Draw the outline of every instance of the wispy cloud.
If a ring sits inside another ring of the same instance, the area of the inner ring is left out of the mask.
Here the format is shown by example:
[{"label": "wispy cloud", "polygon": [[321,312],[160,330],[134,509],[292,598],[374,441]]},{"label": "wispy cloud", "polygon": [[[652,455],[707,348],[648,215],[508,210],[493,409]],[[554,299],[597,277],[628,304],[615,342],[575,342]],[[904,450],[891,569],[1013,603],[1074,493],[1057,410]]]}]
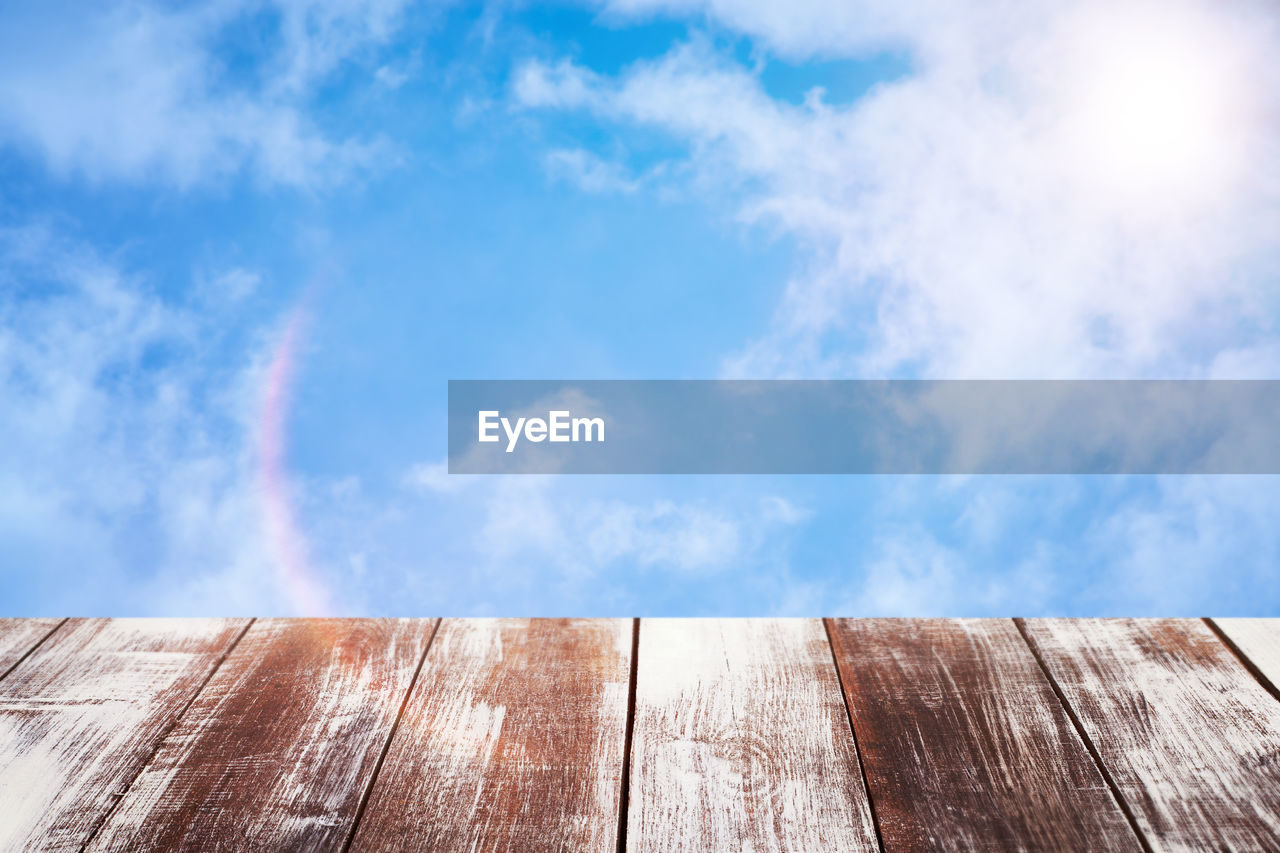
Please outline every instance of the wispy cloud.
[{"label": "wispy cloud", "polygon": [[[816,94],[800,107],[769,97],[756,71],[698,40],[611,77],[568,62],[529,62],[514,76],[513,98],[527,108],[588,111],[619,127],[655,127],[686,143],[700,179],[739,191],[741,215],[780,226],[812,248],[811,261],[788,282],[771,329],[725,362],[730,375],[884,375],[1078,377],[1211,374],[1228,369],[1276,371],[1268,359],[1275,307],[1258,295],[1276,273],[1275,236],[1280,220],[1279,79],[1273,64],[1279,15],[1262,5],[1077,3],[1025,7],[983,30],[984,15],[969,6],[935,20],[927,4],[908,4],[900,14],[871,3],[849,10],[850,24],[827,7],[799,10],[798,22],[769,12],[765,4],[724,2],[697,7],[662,3],[651,8],[666,14],[697,10],[796,55],[865,55],[888,43],[903,43],[917,55],[914,74],[884,83],[847,107],[826,103]],[[1170,58],[1182,72],[1173,80],[1159,73]],[[1140,112],[1139,124],[1116,121],[1116,112]],[[619,13],[639,15],[648,4],[621,4]],[[853,21],[868,23],[868,38],[854,33]]]},{"label": "wispy cloud", "polygon": [[[1280,368],[1275,293],[1280,227],[1280,41],[1275,6],[1256,2],[888,3],[620,0],[601,7],[612,23],[669,16],[750,39],[753,65],[715,36],[699,36],[614,74],[567,59],[519,62],[506,90],[519,121],[561,122],[532,162],[579,189],[639,199],[677,184],[713,209],[790,235],[799,255],[771,318],[723,360],[731,376],[1274,376]],[[300,538],[339,611],[868,613],[1183,612],[1265,606],[1280,542],[1270,480],[1092,483],[1017,481],[878,483],[871,497],[796,501],[809,487],[511,477],[457,478],[428,463],[388,485],[369,472],[307,477],[278,453]],[[13,609],[94,612],[288,612],[298,608],[281,582],[261,481],[263,394],[287,323],[256,300],[274,285],[246,259],[200,276],[187,297],[162,296],[141,271],[38,226],[0,232],[0,560]],[[208,187],[238,175],[261,187],[323,187],[379,167],[393,154],[377,128],[337,129],[325,120],[327,88],[349,72],[387,97],[409,97],[416,60],[385,56],[407,12],[401,0],[224,1],[196,6],[141,2],[79,11],[27,3],[0,28],[0,144],[58,175],[149,189]],[[908,53],[911,66],[846,105],[813,90],[800,104],[771,95],[762,70],[771,60],[852,57],[872,64],[881,50]],[[462,94],[489,116],[512,116],[488,101],[497,83]],[[1166,147],[1151,129],[1191,116],[1185,132]],[[648,166],[658,135],[665,166]]]},{"label": "wispy cloud", "polygon": [[311,187],[326,185],[387,164],[395,156],[387,142],[376,135],[343,137],[323,129],[310,110],[318,88],[339,66],[388,41],[400,20],[404,0],[261,2],[228,0],[192,6],[144,3],[94,5],[68,11],[55,4],[35,4],[14,13],[0,34],[0,141],[39,155],[56,174],[82,176],[94,182],[136,181],[192,187],[245,171],[264,183]]},{"label": "wispy cloud", "polygon": [[871,533],[865,548],[846,542],[833,547],[847,569],[845,577],[818,576],[789,584],[796,611],[867,615],[1202,615],[1206,613],[1275,615],[1280,585],[1272,569],[1280,555],[1280,540],[1270,522],[1280,502],[1272,477],[1067,478],[975,477],[888,481],[865,522]]},{"label": "wispy cloud", "polygon": [[406,483],[423,495],[465,504],[472,522],[473,554],[502,576],[510,575],[512,565],[548,566],[563,579],[579,580],[615,570],[648,571],[679,575],[699,575],[743,568],[752,563],[769,538],[805,521],[808,513],[779,496],[744,501],[679,500],[602,497],[574,487],[571,480],[539,476],[447,476],[444,463],[416,465],[406,477]]},{"label": "wispy cloud", "polygon": [[640,188],[642,181],[629,173],[623,165],[602,158],[584,149],[556,149],[546,155],[545,161],[548,172],[553,176],[567,181],[588,193],[631,193]]},{"label": "wispy cloud", "polygon": [[255,354],[227,369],[224,348],[257,352],[261,342],[229,339],[221,324],[226,315],[205,305],[199,310],[162,298],[141,278],[43,226],[0,231],[0,395],[6,402],[0,410],[0,524],[9,607],[85,612],[289,611],[293,607],[278,581],[263,533],[261,496],[256,488],[252,439],[263,358]]},{"label": "wispy cloud", "polygon": [[289,379],[307,355],[297,311],[278,319],[251,309],[259,277],[242,266],[202,277],[187,297],[166,297],[151,287],[148,278],[45,226],[0,230],[0,445],[0,547],[10,608],[98,613],[312,613],[322,607],[337,612],[600,612],[610,606],[639,607],[649,583],[676,589],[691,583],[741,584],[744,573],[769,577],[785,540],[811,517],[807,510],[780,496],[713,496],[672,500],[661,490],[602,488],[581,480],[539,477],[449,477],[440,463],[412,466],[399,483],[379,484],[358,476],[309,476],[288,466]]},{"label": "wispy cloud", "polygon": [[[689,145],[691,163],[703,180],[736,190],[739,212],[797,235],[810,252],[785,286],[770,328],[724,362],[732,376],[1139,377],[1269,377],[1280,374],[1274,286],[1280,267],[1280,83],[1280,17],[1273,4],[1151,3],[800,3],[783,8],[754,0],[622,0],[606,7],[619,17],[700,16],[750,37],[766,51],[795,59],[838,56],[872,59],[884,49],[909,51],[914,73],[885,82],[845,107],[813,95],[800,107],[769,97],[756,70],[698,41],[611,77],[567,62],[527,65],[512,91],[519,102],[538,109],[587,111],[619,128],[654,127]],[[1133,612],[1193,613],[1266,607],[1244,589],[1266,590],[1280,538],[1263,523],[1276,502],[1273,479],[1174,478],[1081,487],[1070,481],[918,483],[905,503],[891,500],[871,521],[879,531],[871,551],[858,554],[849,582],[795,582],[790,587],[811,612],[832,601],[850,613]]]}]

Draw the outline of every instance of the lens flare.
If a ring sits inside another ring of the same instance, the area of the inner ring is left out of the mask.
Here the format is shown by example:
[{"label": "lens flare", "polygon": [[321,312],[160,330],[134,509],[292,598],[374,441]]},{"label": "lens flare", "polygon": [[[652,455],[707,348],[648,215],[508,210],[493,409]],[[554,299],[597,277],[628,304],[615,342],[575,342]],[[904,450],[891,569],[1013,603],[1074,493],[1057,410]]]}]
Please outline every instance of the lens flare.
[{"label": "lens flare", "polygon": [[1241,146],[1249,80],[1242,66],[1244,37],[1232,31],[1228,17],[1185,4],[1171,3],[1157,6],[1115,5],[1082,17],[1072,29],[1060,74],[1065,86],[1064,135],[1080,175],[1102,197],[1145,203],[1152,207],[1173,202],[1194,202],[1222,195],[1231,189],[1244,160]]}]

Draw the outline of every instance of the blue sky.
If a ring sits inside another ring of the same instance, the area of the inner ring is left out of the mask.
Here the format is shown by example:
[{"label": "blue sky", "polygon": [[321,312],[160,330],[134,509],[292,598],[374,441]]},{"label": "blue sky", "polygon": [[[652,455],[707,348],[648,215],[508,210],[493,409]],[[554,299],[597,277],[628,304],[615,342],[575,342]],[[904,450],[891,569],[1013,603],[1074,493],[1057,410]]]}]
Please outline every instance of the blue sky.
[{"label": "blue sky", "polygon": [[443,472],[448,378],[940,377],[945,378],[1280,378],[1277,289],[1280,266],[1280,15],[1266,3],[941,3],[769,3],[752,0],[629,0],[577,5],[421,4],[392,0],[221,0],[209,3],[11,4],[0,13],[0,565],[4,613],[773,614],[1201,613],[1280,615],[1275,478],[450,477]]}]

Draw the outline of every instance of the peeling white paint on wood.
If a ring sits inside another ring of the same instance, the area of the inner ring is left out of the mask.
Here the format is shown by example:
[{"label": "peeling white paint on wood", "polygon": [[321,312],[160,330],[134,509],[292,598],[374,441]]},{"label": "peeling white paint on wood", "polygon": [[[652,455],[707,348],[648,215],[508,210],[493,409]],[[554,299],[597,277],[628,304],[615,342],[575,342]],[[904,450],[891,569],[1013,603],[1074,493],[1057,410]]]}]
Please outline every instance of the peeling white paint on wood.
[{"label": "peeling white paint on wood", "polygon": [[1213,620],[1215,624],[1265,677],[1276,687],[1280,689],[1280,620],[1264,618],[1221,618]]},{"label": "peeling white paint on wood", "polygon": [[351,850],[509,851],[520,853],[563,851],[604,853],[615,850],[629,688],[632,620],[498,620],[445,620],[438,631],[357,830]]},{"label": "peeling white paint on wood", "polygon": [[1154,849],[1196,851],[1213,849],[1280,850],[1280,706],[1201,620],[1069,619],[1026,620],[1027,634],[1068,701]]},{"label": "peeling white paint on wood", "polygon": [[907,850],[1017,850],[1140,851],[1139,841],[1022,636],[1010,619],[831,619],[832,638],[858,735],[860,753],[886,847]]},{"label": "peeling white paint on wood", "polygon": [[256,622],[194,702],[94,840],[91,851],[206,850],[233,846],[248,850],[333,850],[341,847],[353,826],[356,812],[437,620],[379,619],[271,619]]},{"label": "peeling white paint on wood", "polygon": [[878,850],[853,738],[825,630],[818,619],[644,619],[640,629],[627,848],[640,853],[679,851],[740,851],[790,853]]},{"label": "peeling white paint on wood", "polygon": [[[613,851],[617,844],[631,654],[632,620],[452,620],[444,623],[408,701],[404,701],[431,620],[274,620],[256,624],[231,651],[248,620],[71,620],[49,635],[50,622],[0,622],[0,651],[16,661],[0,685],[0,850],[153,849],[342,849],[363,796],[370,796],[351,849],[469,851]],[[817,620],[645,620],[641,629],[627,850],[836,851],[876,849],[857,759],[825,633]],[[1059,697],[1046,689],[1003,621],[839,622],[832,626],[887,848],[1104,849],[1131,844],[1063,725]],[[1026,631],[1155,850],[1280,849],[1280,704],[1201,620],[1032,620]],[[1277,621],[1224,621],[1218,625],[1260,669],[1274,671]],[[380,773],[372,771],[382,744],[388,748]]]},{"label": "peeling white paint on wood", "polygon": [[149,759],[159,741],[249,620],[215,619],[92,619],[69,621],[0,683],[0,850],[79,850],[95,827]]},{"label": "peeling white paint on wood", "polygon": [[26,654],[63,621],[55,618],[1,618],[0,623],[0,676],[4,675]]}]

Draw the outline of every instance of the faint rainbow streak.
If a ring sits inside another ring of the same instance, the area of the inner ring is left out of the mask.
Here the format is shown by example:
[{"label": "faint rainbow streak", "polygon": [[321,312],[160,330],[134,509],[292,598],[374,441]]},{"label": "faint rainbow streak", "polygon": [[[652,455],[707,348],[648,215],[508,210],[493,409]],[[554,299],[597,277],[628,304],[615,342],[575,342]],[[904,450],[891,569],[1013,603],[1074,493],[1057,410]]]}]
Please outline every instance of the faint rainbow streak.
[{"label": "faint rainbow streak", "polygon": [[330,612],[328,592],[310,569],[305,539],[298,528],[292,503],[291,486],[286,469],[286,427],[299,351],[308,318],[308,301],[305,296],[290,314],[286,327],[269,365],[264,389],[259,437],[260,475],[268,540],[283,585],[295,609],[306,615],[326,615]]}]

